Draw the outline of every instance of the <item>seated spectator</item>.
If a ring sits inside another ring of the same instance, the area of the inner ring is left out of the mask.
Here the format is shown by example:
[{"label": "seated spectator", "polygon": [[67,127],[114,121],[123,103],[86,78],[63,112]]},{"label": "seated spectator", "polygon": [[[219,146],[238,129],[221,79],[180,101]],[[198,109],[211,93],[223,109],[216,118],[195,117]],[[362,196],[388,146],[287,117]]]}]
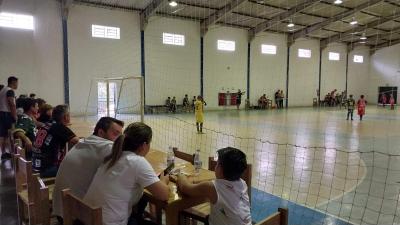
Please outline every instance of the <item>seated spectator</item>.
[{"label": "seated spectator", "polygon": [[36,94],[32,93],[30,93],[29,98],[35,99],[36,98]]},{"label": "seated spectator", "polygon": [[177,106],[176,103],[176,99],[174,95],[171,101],[171,105],[170,108],[171,106],[170,112],[171,110],[174,114],[176,111]]},{"label": "seated spectator", "polygon": [[178,190],[182,193],[191,197],[201,197],[207,199],[211,204],[211,210],[208,220],[210,225],[251,225],[252,223],[250,208],[250,200],[248,194],[248,187],[245,181],[240,178],[247,167],[246,156],[242,151],[231,147],[227,147],[217,151],[218,155],[218,159],[215,169],[215,173],[216,179],[211,181],[206,181],[195,184],[187,180],[186,176],[182,174],[178,176],[177,184]]},{"label": "seated spectator", "polygon": [[42,127],[39,128],[33,145],[32,152],[32,161],[34,169],[40,172],[41,177],[54,177],[57,173],[59,166],[65,155],[66,149],[65,149],[67,142],[72,146],[78,143],[79,139],[67,126],[70,122],[70,115],[69,111],[68,106],[64,105],[57,105],[53,110],[52,116],[54,121],[55,122],[46,124]]},{"label": "seated spectator", "polygon": [[268,98],[267,100],[266,94],[264,94],[259,98],[258,103],[261,109],[265,109],[268,103]]},{"label": "seated spectator", "polygon": [[18,118],[21,117],[24,112],[23,107],[25,100],[27,99],[25,95],[20,95],[16,100],[16,106],[17,114]]},{"label": "seated spectator", "polygon": [[26,155],[27,159],[30,159],[32,154],[31,152],[32,148],[32,144],[34,141],[36,136],[37,130],[35,120],[35,116],[37,113],[38,109],[38,105],[35,99],[27,98],[25,99],[24,100],[23,107],[24,113],[19,117],[15,126],[14,135],[16,138],[20,138],[22,140],[24,147],[26,151]]},{"label": "seated spectator", "polygon": [[192,107],[193,111],[195,108],[195,103],[197,100],[196,96],[193,96],[192,103]]},{"label": "seated spectator", "polygon": [[169,197],[169,177],[161,173],[159,179],[148,161],[144,158],[150,150],[150,145],[152,137],[152,131],[150,127],[145,124],[140,122],[130,124],[125,130],[124,134],[118,137],[112,147],[112,153],[105,158],[102,165],[98,169],[93,179],[83,200],[93,206],[97,206],[102,207],[103,225],[110,225],[143,224],[141,220],[137,221],[130,221],[136,219],[141,219],[139,215],[132,216],[129,220],[133,206],[137,205],[143,194],[143,190],[146,189],[157,199],[161,201],[166,201]]},{"label": "seated spectator", "polygon": [[39,108],[42,108],[45,103],[46,105],[46,101],[44,99],[38,98],[37,99],[37,100]]},{"label": "seated spectator", "polygon": [[186,93],[185,96],[183,100],[183,107],[185,111],[190,111],[190,105],[189,101],[188,96]]},{"label": "seated spectator", "polygon": [[52,114],[53,108],[52,106],[48,104],[44,104],[40,109],[39,107],[39,116],[37,120],[39,122],[43,123],[43,124],[47,123],[51,123],[52,121]]},{"label": "seated spectator", "polygon": [[53,196],[53,214],[62,217],[62,198],[61,191],[66,188],[70,188],[74,195],[82,199],[84,196],[98,168],[103,162],[104,158],[111,153],[113,143],[122,133],[122,129],[124,124],[122,121],[109,117],[102,117],[96,124],[93,135],[92,135],[75,145],[66,155],[64,159],[61,163],[57,174]]},{"label": "seated spectator", "polygon": [[165,105],[167,109],[167,111],[170,111],[171,107],[171,99],[172,98],[168,97],[165,102]]}]

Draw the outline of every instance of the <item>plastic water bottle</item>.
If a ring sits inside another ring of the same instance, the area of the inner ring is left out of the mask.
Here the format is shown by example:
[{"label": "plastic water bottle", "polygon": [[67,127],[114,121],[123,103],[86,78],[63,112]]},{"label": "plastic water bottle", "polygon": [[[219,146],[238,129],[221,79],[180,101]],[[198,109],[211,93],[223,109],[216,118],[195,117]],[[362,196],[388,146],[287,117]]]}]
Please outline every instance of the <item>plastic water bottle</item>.
[{"label": "plastic water bottle", "polygon": [[174,160],[175,158],[172,146],[169,146],[167,154],[167,167],[171,165],[172,164],[174,164]]},{"label": "plastic water bottle", "polygon": [[194,161],[195,173],[197,176],[200,172],[201,167],[202,169],[202,163],[200,159],[200,149],[197,149],[194,156]]}]

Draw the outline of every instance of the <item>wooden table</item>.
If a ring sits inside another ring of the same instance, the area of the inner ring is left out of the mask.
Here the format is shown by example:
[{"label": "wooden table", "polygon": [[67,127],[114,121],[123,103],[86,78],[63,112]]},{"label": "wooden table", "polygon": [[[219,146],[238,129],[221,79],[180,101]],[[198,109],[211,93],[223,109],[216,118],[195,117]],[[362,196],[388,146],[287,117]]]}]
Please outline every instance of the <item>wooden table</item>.
[{"label": "wooden table", "polygon": [[[170,189],[170,193],[168,201],[161,201],[157,200],[147,191],[144,192],[144,194],[148,199],[149,201],[165,211],[166,219],[166,225],[179,225],[179,212],[187,208],[203,203],[207,201],[207,199],[198,197],[192,197],[184,196],[177,192],[177,188],[175,182],[170,182],[169,185]],[[175,168],[180,168],[183,173],[188,175],[188,179],[193,182],[196,183],[203,181],[211,180],[215,179],[215,172],[204,169],[201,169],[199,175],[195,176],[194,173],[194,166],[190,163],[181,159],[175,158]],[[166,153],[161,151],[155,150],[151,150],[146,156],[146,158],[150,163],[157,174],[161,173],[166,167]],[[176,177],[170,175],[170,180],[176,180]]]}]

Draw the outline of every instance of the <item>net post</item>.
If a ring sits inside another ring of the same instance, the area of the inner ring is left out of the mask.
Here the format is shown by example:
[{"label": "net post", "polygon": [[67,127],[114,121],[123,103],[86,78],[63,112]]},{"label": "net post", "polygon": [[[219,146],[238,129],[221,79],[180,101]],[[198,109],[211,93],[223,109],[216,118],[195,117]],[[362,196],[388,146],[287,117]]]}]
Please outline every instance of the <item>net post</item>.
[{"label": "net post", "polygon": [[122,88],[124,83],[124,79],[122,79],[121,84],[119,88],[119,91],[118,95],[117,104],[115,108],[116,108],[114,118],[116,118],[119,110],[120,98],[122,90]]},{"label": "net post", "polygon": [[106,90],[107,102],[106,100],[107,104],[107,117],[111,116],[110,115],[110,107],[109,96],[110,98],[109,91],[109,81],[107,78],[106,83]]},{"label": "net post", "polygon": [[84,121],[87,121],[87,113],[89,105],[90,98],[92,89],[93,81],[92,79],[90,82],[89,94],[88,95],[87,102],[86,106],[85,111]]},{"label": "net post", "polygon": [[140,105],[141,103],[141,110],[140,114],[141,118],[141,122],[144,122],[144,106],[145,108],[144,103],[144,80],[142,76],[140,79],[140,89],[141,101]]}]

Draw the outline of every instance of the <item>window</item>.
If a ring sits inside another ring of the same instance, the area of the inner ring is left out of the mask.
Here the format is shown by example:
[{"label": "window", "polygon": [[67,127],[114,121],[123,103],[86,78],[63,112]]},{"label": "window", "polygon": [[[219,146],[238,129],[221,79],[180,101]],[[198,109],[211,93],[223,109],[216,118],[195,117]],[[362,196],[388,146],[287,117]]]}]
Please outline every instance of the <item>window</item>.
[{"label": "window", "polygon": [[311,58],[311,50],[307,49],[298,49],[298,57],[303,58]]},{"label": "window", "polygon": [[271,45],[263,44],[261,46],[261,53],[264,54],[276,54],[277,48],[275,45]]},{"label": "window", "polygon": [[185,37],[184,35],[168,33],[163,33],[163,43],[166,44],[173,45],[184,46],[185,44]]},{"label": "window", "polygon": [[227,51],[235,51],[235,42],[233,41],[222,40],[218,40],[217,45],[218,50]]},{"label": "window", "polygon": [[111,27],[99,25],[92,25],[92,37],[103,38],[116,39],[120,39],[120,28],[118,27]]},{"label": "window", "polygon": [[34,28],[34,21],[33,16],[27,15],[16,14],[3,12],[1,13],[0,14],[0,27],[18,28],[19,29],[33,30]]},{"label": "window", "polygon": [[329,52],[329,60],[334,61],[339,61],[340,59],[340,54],[335,52]]},{"label": "window", "polygon": [[363,56],[359,55],[354,55],[353,60],[355,63],[363,63]]}]

